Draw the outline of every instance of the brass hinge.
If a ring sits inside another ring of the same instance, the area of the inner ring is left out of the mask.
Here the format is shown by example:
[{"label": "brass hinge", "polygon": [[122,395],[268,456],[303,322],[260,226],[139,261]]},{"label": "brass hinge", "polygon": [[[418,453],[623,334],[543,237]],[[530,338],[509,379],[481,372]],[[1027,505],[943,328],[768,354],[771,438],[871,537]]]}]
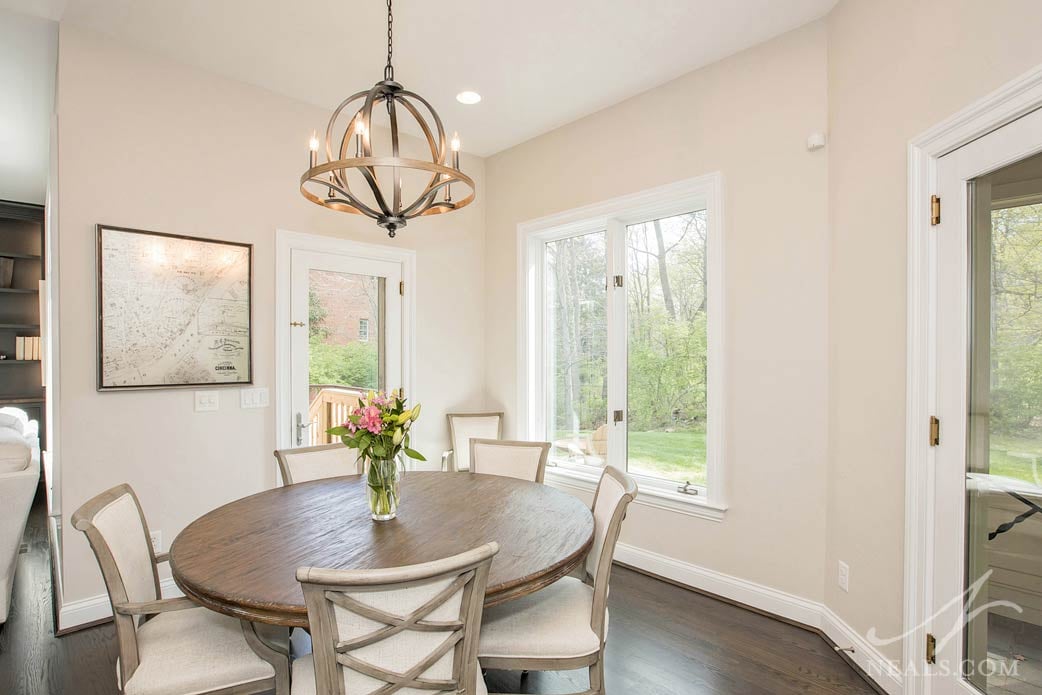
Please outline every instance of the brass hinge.
[{"label": "brass hinge", "polygon": [[928,664],[936,664],[936,638],[931,634],[927,633],[926,640],[925,659]]},{"label": "brass hinge", "polygon": [[930,416],[929,444],[931,447],[938,446],[940,442],[940,420],[935,416]]},{"label": "brass hinge", "polygon": [[623,422],[624,418],[624,414],[623,410],[614,410],[613,413],[613,423],[619,423]]},{"label": "brass hinge", "polygon": [[934,226],[939,225],[941,220],[941,201],[939,196],[933,195],[931,198],[931,225]]},{"label": "brass hinge", "polygon": [[399,292],[401,296],[404,296],[404,281],[400,281],[399,286]]},{"label": "brass hinge", "polygon": [[623,275],[614,275],[614,287],[620,288],[624,286],[624,279]]}]

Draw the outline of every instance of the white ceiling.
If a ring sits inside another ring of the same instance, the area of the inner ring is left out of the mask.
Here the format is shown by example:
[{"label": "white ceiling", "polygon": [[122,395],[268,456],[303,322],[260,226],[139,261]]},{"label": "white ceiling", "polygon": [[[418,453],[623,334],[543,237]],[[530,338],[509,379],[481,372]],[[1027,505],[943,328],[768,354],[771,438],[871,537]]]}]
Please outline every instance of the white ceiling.
[{"label": "white ceiling", "polygon": [[13,13],[0,9],[0,95],[0,167],[0,199],[43,204],[46,189],[57,52],[57,23],[37,17]]},{"label": "white ceiling", "polygon": [[[586,115],[820,17],[832,8],[837,0],[398,0],[395,4],[395,67],[397,80],[432,101],[449,130],[459,130],[465,150],[486,156]],[[21,5],[23,10],[56,16],[66,4],[62,19],[109,35],[120,41],[330,109],[350,93],[364,89],[381,78],[385,52],[385,4],[378,0],[66,0],[0,0],[0,4]],[[480,92],[484,100],[474,107],[457,104],[454,96],[465,88]]]}]

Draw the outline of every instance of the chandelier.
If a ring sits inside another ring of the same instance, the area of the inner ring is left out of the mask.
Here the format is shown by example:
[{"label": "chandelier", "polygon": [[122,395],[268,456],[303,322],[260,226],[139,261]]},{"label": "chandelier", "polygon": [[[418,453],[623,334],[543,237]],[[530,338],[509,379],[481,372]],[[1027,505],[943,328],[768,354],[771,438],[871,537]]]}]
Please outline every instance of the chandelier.
[{"label": "chandelier", "polygon": [[[310,201],[331,209],[365,216],[375,220],[392,237],[414,217],[452,212],[469,204],[475,199],[474,181],[459,169],[460,139],[455,133],[447,147],[446,135],[441,119],[428,101],[394,81],[392,3],[387,1],[387,59],[383,79],[368,90],[355,93],[342,102],[332,114],[325,132],[325,162],[318,163],[320,141],[314,132],[309,143],[309,167],[300,180],[300,192]],[[399,129],[402,119],[414,122],[425,143],[418,158],[402,156]],[[386,113],[386,127],[374,129],[374,117]],[[374,139],[380,138],[384,154],[374,155]],[[453,198],[453,185],[458,193],[466,193],[457,199]]]}]

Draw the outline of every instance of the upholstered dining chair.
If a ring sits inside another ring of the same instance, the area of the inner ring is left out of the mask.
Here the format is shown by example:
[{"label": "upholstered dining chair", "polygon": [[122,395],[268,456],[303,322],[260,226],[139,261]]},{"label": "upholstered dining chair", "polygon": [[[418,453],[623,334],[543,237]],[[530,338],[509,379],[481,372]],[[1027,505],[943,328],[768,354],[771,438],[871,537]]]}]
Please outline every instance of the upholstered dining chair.
[{"label": "upholstered dining chair", "polygon": [[275,450],[274,454],[278,463],[283,483],[285,485],[326,478],[358,474],[363,473],[363,463],[354,452],[342,443],[333,443],[324,445],[287,449]]},{"label": "upholstered dining chair", "polygon": [[548,456],[551,444],[547,442],[513,441],[490,439],[470,439],[470,460],[471,470],[476,473],[499,475],[543,483]]},{"label": "upholstered dining chair", "polygon": [[125,695],[174,695],[182,693],[248,694],[275,691],[278,695],[289,694],[289,655],[261,639],[252,624],[202,608],[186,597],[162,599],[157,564],[168,560],[167,554],[155,554],[149,539],[149,532],[138,498],[129,485],[121,484],[87,501],[72,516],[73,527],[85,533],[99,564],[111,602],[118,642],[117,677],[119,692]]},{"label": "upholstered dining chair", "polygon": [[494,439],[501,439],[503,426],[503,412],[484,412],[482,413],[448,413],[447,418],[451,444],[453,448],[443,453],[442,460],[442,470],[463,471],[470,469],[470,447],[469,442],[471,438]]},{"label": "upholstered dining chair", "polygon": [[477,648],[485,590],[490,566],[499,546],[493,542],[455,556],[418,565],[374,570],[338,570],[304,567],[297,570],[296,576],[302,586],[312,636],[313,654],[296,659],[293,664],[293,695],[351,695],[358,693],[430,692],[457,695],[487,695],[487,690],[477,662]]},{"label": "upholstered dining chair", "polygon": [[594,497],[593,510],[595,528],[593,544],[585,565],[586,580],[566,577],[538,592],[486,610],[479,645],[479,660],[482,668],[527,671],[589,669],[590,688],[581,695],[604,695],[604,650],[608,625],[607,598],[609,581],[615,548],[628,505],[638,494],[634,479],[609,465],[604,469]]}]

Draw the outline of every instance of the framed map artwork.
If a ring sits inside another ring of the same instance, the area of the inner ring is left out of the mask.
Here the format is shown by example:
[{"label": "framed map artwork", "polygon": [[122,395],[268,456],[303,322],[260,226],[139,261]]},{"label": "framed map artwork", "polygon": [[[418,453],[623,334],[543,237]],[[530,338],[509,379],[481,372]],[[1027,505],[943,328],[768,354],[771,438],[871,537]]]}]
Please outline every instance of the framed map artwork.
[{"label": "framed map artwork", "polygon": [[97,224],[98,300],[98,390],[184,387],[252,383],[251,314],[252,245],[107,226]]}]

